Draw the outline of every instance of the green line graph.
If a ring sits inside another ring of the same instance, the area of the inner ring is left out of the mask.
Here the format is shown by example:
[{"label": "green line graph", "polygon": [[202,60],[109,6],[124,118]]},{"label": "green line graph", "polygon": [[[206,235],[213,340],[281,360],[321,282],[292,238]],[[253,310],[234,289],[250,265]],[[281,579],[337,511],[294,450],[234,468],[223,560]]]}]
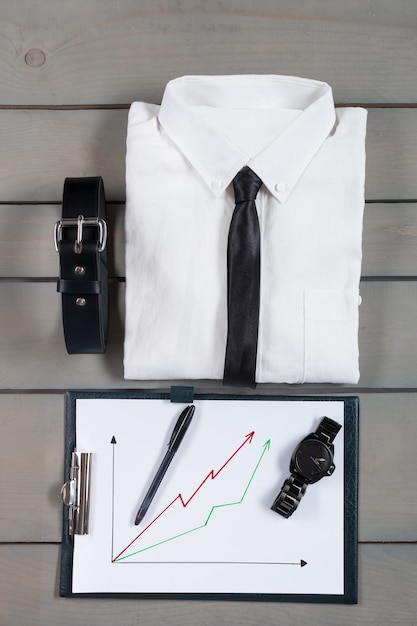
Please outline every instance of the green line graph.
[{"label": "green line graph", "polygon": [[203,523],[195,527],[142,548],[126,555],[120,556],[114,559],[113,563],[119,563],[139,554],[152,549],[190,534],[202,529],[208,525],[213,515],[215,510],[239,505],[243,502],[265,454],[270,448],[270,438],[264,444],[259,458],[243,491],[242,496],[238,500],[230,502],[218,504],[212,506],[207,517]]}]

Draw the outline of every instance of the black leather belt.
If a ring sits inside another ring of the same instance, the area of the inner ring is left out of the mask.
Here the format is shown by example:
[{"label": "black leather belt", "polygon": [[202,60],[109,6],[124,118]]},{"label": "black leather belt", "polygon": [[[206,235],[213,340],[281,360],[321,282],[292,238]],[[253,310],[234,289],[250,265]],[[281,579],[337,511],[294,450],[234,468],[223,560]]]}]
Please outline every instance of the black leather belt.
[{"label": "black leather belt", "polygon": [[66,350],[70,354],[102,353],[106,351],[108,328],[108,279],[106,242],[107,234],[105,198],[103,181],[101,177],[86,177],[82,178],[66,178],[64,183],[62,219],[56,223],[54,233],[55,247],[60,257],[60,274],[56,290],[62,294],[62,313]]}]

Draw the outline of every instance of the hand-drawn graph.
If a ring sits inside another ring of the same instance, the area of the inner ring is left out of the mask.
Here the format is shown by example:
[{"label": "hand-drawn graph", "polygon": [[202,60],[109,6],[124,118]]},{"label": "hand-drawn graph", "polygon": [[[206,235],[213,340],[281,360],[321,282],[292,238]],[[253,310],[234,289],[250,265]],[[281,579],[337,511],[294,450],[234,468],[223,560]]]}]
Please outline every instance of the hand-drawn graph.
[{"label": "hand-drawn graph", "polygon": [[[209,479],[215,480],[219,475],[231,462],[234,458],[243,448],[247,444],[252,442],[255,432],[253,431],[245,436],[244,440],[238,447],[217,471],[211,470],[198,485],[192,494],[186,500],[181,492],[155,517],[144,528],[131,542],[111,560],[115,563],[124,561],[134,556],[161,545],[202,529],[206,527],[211,519],[216,509],[240,505],[243,501],[266,452],[270,449],[270,438],[263,444],[261,452],[247,482],[244,486],[243,491],[239,498],[235,501],[219,503],[212,505],[207,515],[202,523],[194,527],[190,528],[179,534],[162,539],[156,543],[146,544],[146,538],[144,546],[136,548],[134,546],[142,536],[144,536],[150,527],[174,505],[178,502],[185,509],[207,482]],[[115,443],[114,436],[111,443]]]}]

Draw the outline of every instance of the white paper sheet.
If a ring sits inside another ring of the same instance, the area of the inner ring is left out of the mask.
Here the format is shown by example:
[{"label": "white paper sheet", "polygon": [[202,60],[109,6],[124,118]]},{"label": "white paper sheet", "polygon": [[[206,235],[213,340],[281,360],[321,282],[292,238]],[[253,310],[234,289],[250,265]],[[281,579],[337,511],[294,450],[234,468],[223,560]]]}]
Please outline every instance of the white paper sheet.
[{"label": "white paper sheet", "polygon": [[294,448],[303,437],[315,430],[324,414],[344,425],[344,401],[268,401],[196,400],[194,418],[145,517],[139,526],[133,525],[137,510],[164,455],[174,425],[184,406],[167,400],[121,399],[76,399],[76,439],[78,452],[93,452],[90,525],[89,535],[75,537],[72,592],[77,593],[243,593],[281,594],[344,594],[344,444],[343,429],[335,439],[335,472],[309,488],[292,518],[286,519],[269,509],[289,473],[289,462]]}]

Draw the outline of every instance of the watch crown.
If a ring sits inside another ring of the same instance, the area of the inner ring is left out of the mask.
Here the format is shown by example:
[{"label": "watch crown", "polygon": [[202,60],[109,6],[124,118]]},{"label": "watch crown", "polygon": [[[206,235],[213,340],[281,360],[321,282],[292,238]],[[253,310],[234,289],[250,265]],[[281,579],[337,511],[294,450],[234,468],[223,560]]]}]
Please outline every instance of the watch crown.
[{"label": "watch crown", "polygon": [[335,465],[331,465],[327,471],[327,475],[332,475],[335,469]]}]

